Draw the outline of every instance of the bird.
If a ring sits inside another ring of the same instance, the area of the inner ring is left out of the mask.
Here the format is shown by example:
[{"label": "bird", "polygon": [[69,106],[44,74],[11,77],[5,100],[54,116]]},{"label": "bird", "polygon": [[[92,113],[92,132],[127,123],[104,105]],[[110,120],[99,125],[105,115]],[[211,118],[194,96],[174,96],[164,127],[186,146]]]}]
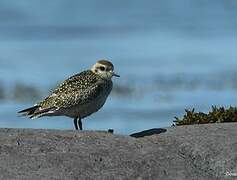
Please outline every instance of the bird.
[{"label": "bird", "polygon": [[76,130],[83,130],[82,123],[82,119],[98,111],[105,103],[113,87],[112,77],[121,77],[114,72],[114,65],[110,61],[102,59],[98,61],[88,70],[83,71],[70,77],[61,83],[58,87],[54,89],[50,95],[43,100],[37,103],[33,106],[29,108],[19,111],[18,113],[24,116],[28,116],[30,119],[39,118],[45,116],[64,116],[69,117],[74,119],[74,125]]}]

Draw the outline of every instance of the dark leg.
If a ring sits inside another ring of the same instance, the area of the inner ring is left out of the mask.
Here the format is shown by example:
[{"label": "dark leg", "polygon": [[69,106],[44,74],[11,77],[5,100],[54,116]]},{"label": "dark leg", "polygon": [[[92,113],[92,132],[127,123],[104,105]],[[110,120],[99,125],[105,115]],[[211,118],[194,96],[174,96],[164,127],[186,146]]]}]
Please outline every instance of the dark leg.
[{"label": "dark leg", "polygon": [[74,125],[76,130],[78,130],[78,123],[77,122],[78,118],[76,118],[78,117],[74,118]]},{"label": "dark leg", "polygon": [[78,123],[80,130],[82,130],[82,122],[80,117],[77,119],[79,120]]}]

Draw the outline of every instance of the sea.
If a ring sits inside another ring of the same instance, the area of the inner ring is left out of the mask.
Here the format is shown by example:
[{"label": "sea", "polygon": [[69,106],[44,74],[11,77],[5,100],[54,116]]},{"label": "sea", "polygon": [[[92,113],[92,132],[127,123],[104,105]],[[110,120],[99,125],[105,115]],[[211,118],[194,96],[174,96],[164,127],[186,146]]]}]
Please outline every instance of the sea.
[{"label": "sea", "polygon": [[62,81],[74,74],[90,68],[98,59],[107,59],[114,63],[116,73],[120,75],[120,78],[113,78],[114,88],[105,105],[100,111],[84,119],[83,126],[85,130],[104,130],[113,129],[116,134],[129,134],[152,128],[164,128],[172,126],[175,117],[182,117],[185,113],[185,109],[193,109],[207,113],[214,106],[221,107],[237,106],[237,0],[231,0],[147,0],[132,0],[122,1],[96,0],[78,1],[59,0],[49,1],[23,0],[19,1],[11,0],[0,0],[0,7],[0,128],[70,129],[74,129],[72,119],[65,117],[45,117],[33,120],[17,115],[18,111],[31,106],[43,99]]}]

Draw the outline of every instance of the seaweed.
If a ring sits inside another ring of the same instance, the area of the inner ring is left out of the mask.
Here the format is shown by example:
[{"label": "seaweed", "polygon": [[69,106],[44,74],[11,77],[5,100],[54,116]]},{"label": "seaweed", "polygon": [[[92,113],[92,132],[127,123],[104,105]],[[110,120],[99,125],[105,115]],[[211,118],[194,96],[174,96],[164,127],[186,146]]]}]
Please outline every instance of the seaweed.
[{"label": "seaweed", "polygon": [[173,126],[188,125],[199,124],[216,123],[233,122],[237,122],[237,107],[234,107],[230,106],[229,108],[225,109],[224,107],[220,107],[212,106],[212,110],[206,114],[207,113],[199,112],[195,112],[195,110],[194,108],[190,110],[186,109],[185,110],[186,114],[181,118],[175,117],[174,123]]}]

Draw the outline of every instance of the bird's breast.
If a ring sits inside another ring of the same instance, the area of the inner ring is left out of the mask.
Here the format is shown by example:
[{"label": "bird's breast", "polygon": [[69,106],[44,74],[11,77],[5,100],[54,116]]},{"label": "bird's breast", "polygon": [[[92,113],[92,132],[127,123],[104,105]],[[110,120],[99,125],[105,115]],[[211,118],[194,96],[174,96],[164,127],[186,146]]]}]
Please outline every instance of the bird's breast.
[{"label": "bird's breast", "polygon": [[77,105],[73,107],[72,108],[70,114],[71,117],[75,117],[80,116],[82,118],[86,117],[90,115],[95,112],[96,112],[105,104],[106,100],[109,95],[111,91],[113,86],[112,82],[108,82],[104,84],[102,90],[98,96],[94,99],[93,98],[90,102],[83,104]]}]

